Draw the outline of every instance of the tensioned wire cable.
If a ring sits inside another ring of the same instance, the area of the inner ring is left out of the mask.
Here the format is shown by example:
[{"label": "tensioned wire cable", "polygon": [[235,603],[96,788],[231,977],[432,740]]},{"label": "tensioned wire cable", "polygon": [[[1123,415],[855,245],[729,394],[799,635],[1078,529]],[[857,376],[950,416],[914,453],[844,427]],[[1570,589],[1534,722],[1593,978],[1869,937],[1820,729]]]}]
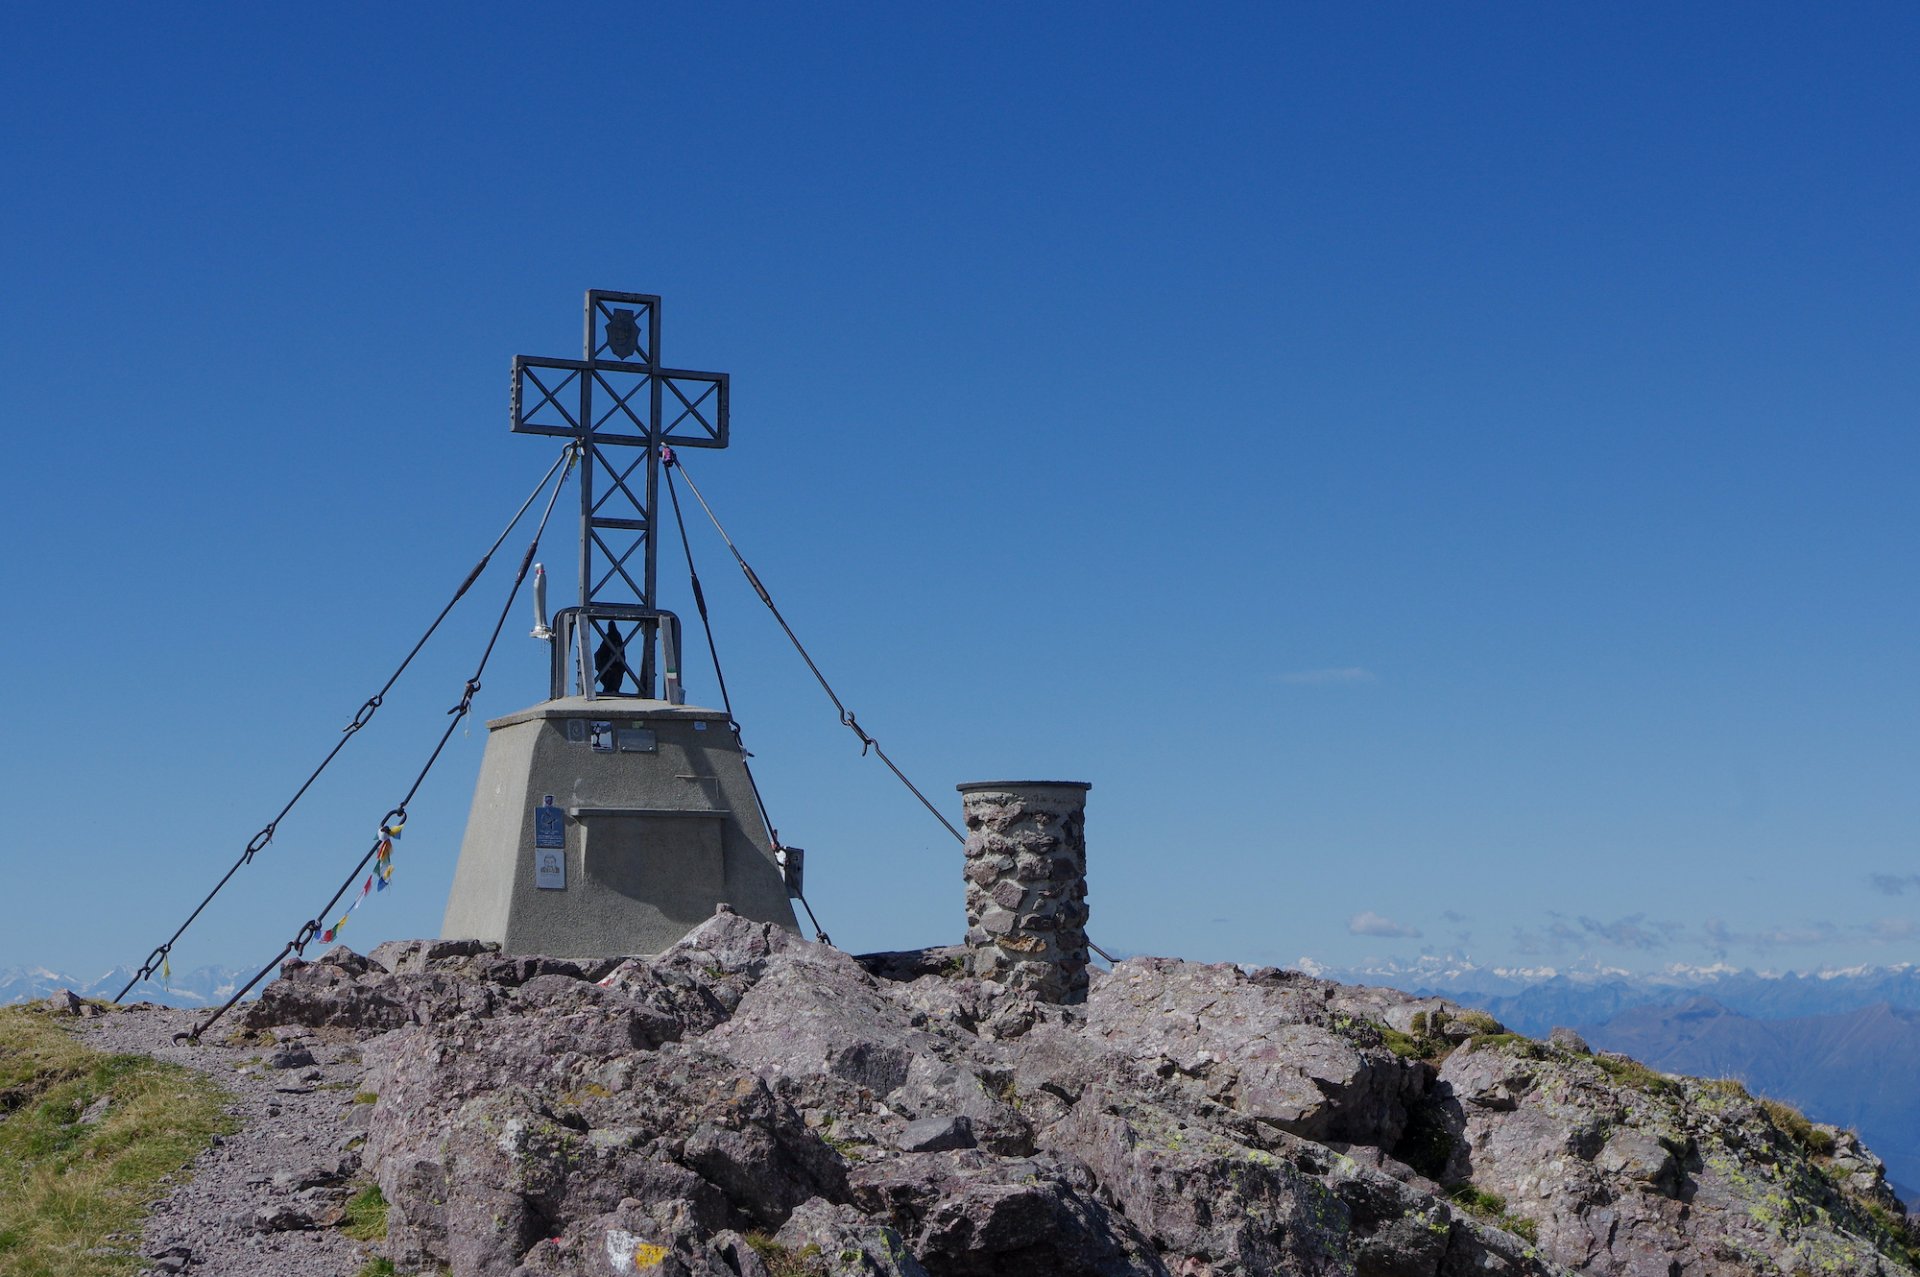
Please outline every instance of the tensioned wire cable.
[{"label": "tensioned wire cable", "polygon": [[[862,742],[862,757],[871,750],[949,833],[964,845],[965,837],[906,775],[873,737],[860,726],[854,713],[846,707],[776,605],[770,593],[749,564],[677,457],[668,448],[662,458],[668,472],[670,496],[672,471],[677,468],[759,598],[772,614],[838,712],[840,719]],[[1117,960],[1089,939],[1088,948],[1111,963]],[[696,601],[704,622],[706,615],[704,601],[695,581]],[[676,495],[674,505],[677,520],[679,509]],[[721,688],[724,703],[726,696],[723,678]],[[682,522],[681,533],[684,545],[685,531]]]},{"label": "tensioned wire cable", "polygon": [[448,615],[487,567],[491,558],[562,466],[569,466],[575,450],[570,443],[552,465],[377,692],[367,699],[344,729],[343,734],[275,816],[251,839],[241,855],[168,939],[155,948],[145,962],[111,1001],[119,1003],[136,985],[168,966],[171,949],[237,872],[270,844],[281,822],[344,749],[349,741],[372,720],[389,692]]},{"label": "tensioned wire cable", "polygon": [[405,825],[408,804],[412,801],[462,721],[471,710],[472,701],[481,688],[481,679],[531,564],[578,450],[570,444],[560,460],[567,466],[549,498],[539,524],[524,553],[510,589],[475,670],[465,683],[461,699],[448,713],[450,721],[400,802],[383,817],[377,839],[315,917],[304,923],[295,937],[286,943],[278,954],[216,1011],[179,1038],[196,1040],[290,955],[303,954],[306,946],[322,929],[320,919],[327,916],[367,866]]},{"label": "tensioned wire cable", "polygon": [[[742,760],[742,766],[764,826],[777,854],[790,850],[782,844],[748,760],[752,756],[744,745],[742,730],[733,711],[701,582],[696,570],[673,475],[677,462],[670,448],[662,450],[667,487],[689,574],[691,592],[700,617],[725,712]],[[805,911],[818,941],[823,944],[832,944],[830,938],[820,925],[802,888],[792,893]]]}]

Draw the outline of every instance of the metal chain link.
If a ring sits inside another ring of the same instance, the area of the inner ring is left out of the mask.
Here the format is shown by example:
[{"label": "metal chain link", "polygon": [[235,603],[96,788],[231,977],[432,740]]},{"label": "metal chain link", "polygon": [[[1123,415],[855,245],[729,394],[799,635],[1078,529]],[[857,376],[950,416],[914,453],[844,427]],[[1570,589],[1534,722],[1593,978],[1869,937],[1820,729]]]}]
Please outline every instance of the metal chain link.
[{"label": "metal chain link", "polygon": [[323,930],[321,921],[348,891],[369,862],[378,854],[382,841],[406,823],[407,809],[469,710],[515,600],[529,570],[543,534],[578,451],[570,444],[561,459],[567,468],[554,488],[536,531],[523,556],[511,588],[473,675],[465,681],[460,701],[448,713],[450,721],[402,799],[381,821],[381,834],[316,916],[303,923],[292,941],[212,1015],[175,1039],[195,1041],[289,955],[304,955],[306,946]]},{"label": "metal chain link", "polygon": [[385,697],[458,602],[480,576],[494,554],[563,465],[570,472],[577,448],[570,442],[542,478],[382,686],[358,710],[342,732],[341,737],[280,810],[247,844],[241,855],[167,940],[157,947],[112,1001],[118,1003],[138,984],[163,968],[175,944],[240,869],[249,863],[272,842],[278,826],[360,730],[367,725],[384,702]]}]

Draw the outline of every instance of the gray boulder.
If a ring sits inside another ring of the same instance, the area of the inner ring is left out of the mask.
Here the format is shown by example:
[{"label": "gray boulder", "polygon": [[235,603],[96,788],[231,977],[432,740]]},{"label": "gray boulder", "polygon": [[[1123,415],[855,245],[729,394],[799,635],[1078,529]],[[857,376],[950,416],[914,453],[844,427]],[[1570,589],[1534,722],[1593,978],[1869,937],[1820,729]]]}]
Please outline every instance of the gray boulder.
[{"label": "gray boulder", "polygon": [[908,1123],[897,1140],[898,1147],[904,1152],[935,1152],[978,1147],[970,1119],[963,1116],[924,1117]]},{"label": "gray boulder", "polygon": [[831,1203],[817,1198],[796,1207],[773,1240],[789,1254],[804,1259],[817,1258],[828,1277],[927,1277],[927,1272],[898,1233],[888,1225],[877,1223],[851,1206]]},{"label": "gray boulder", "polygon": [[909,1154],[860,1166],[852,1174],[855,1202],[868,1216],[884,1220],[902,1236],[933,1277],[987,1277],[1018,1272],[1058,1274],[1062,1277],[1117,1277],[1168,1273],[1151,1244],[1128,1219],[1099,1200],[1093,1176],[1084,1167],[1046,1157],[1002,1159],[978,1150]]}]

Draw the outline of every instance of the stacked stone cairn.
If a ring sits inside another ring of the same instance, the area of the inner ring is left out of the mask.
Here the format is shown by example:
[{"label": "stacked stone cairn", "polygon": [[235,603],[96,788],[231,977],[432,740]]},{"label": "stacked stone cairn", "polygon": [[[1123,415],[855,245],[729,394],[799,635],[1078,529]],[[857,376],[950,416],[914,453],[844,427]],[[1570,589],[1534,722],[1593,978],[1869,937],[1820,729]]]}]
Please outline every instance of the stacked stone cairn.
[{"label": "stacked stone cairn", "polygon": [[966,826],[965,863],[968,965],[971,973],[1054,1004],[1084,1003],[1088,990],[1088,961],[1084,809],[1088,783],[1056,781],[974,782],[960,785]]}]

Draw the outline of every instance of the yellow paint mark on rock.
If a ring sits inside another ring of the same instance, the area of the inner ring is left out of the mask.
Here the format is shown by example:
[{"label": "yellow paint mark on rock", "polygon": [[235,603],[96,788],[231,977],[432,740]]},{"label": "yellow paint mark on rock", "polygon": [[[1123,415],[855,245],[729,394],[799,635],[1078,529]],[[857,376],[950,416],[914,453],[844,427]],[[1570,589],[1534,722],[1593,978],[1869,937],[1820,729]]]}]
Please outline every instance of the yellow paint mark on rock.
[{"label": "yellow paint mark on rock", "polygon": [[633,1234],[624,1230],[615,1229],[608,1232],[606,1239],[606,1251],[610,1266],[618,1273],[645,1271],[658,1267],[669,1253],[666,1247],[643,1241]]}]

